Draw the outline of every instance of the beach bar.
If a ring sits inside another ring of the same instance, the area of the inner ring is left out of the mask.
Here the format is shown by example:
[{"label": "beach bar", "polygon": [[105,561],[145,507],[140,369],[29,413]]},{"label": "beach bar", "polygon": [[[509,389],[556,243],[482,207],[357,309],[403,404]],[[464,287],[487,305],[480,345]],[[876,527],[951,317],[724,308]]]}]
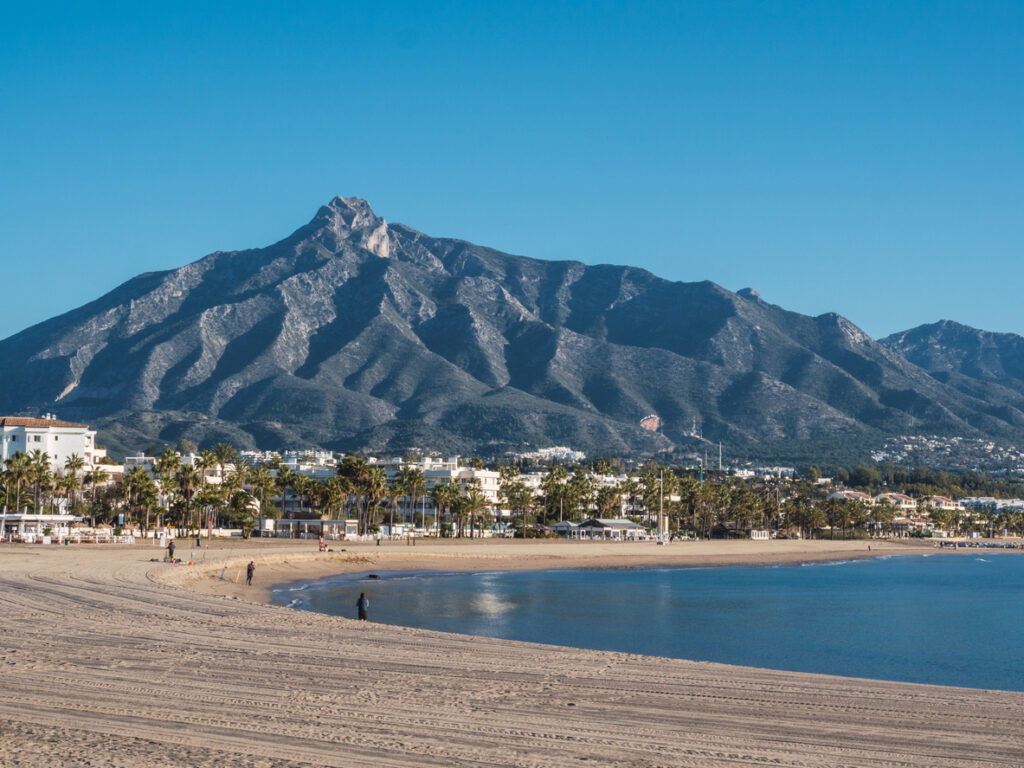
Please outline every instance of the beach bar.
[{"label": "beach bar", "polygon": [[628,519],[605,519],[593,518],[580,523],[579,530],[579,538],[623,540],[638,540],[646,537],[646,531],[644,527]]},{"label": "beach bar", "polygon": [[338,540],[353,537],[356,533],[357,521],[353,520],[319,519],[298,519],[282,518],[272,522],[274,535],[279,538],[317,538],[321,536],[327,539]]},{"label": "beach bar", "polygon": [[0,516],[0,540],[10,542],[40,543],[59,542],[70,536],[72,523],[80,521],[80,518],[67,514],[56,514],[52,515],[28,513],[10,513],[2,512]]}]

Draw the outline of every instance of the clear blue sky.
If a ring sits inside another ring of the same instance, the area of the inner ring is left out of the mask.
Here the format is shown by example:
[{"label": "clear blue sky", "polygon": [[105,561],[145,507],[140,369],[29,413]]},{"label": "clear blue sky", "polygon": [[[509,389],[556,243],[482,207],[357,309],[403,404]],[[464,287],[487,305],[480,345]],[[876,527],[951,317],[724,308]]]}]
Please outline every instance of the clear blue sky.
[{"label": "clear blue sky", "polygon": [[674,280],[713,280],[732,290],[754,286],[766,300],[809,315],[836,310],[876,337],[944,317],[991,330],[1024,333],[1019,297],[1024,283],[1024,2],[451,3],[109,3],[0,4],[0,239],[5,311],[0,314],[0,338],[93,299],[139,272],[176,267],[214,251],[266,245],[292,232],[335,194],[365,196],[380,215],[438,236],[454,236],[533,257],[637,265]]}]

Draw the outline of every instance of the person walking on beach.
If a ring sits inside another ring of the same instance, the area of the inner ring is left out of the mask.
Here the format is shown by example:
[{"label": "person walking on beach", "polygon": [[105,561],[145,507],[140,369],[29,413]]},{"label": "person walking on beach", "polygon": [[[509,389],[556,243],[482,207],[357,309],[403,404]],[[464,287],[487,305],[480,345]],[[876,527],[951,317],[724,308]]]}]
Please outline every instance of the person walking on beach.
[{"label": "person walking on beach", "polygon": [[369,605],[369,601],[365,594],[366,593],[361,593],[356,603],[358,611],[358,621],[367,621],[367,610]]},{"label": "person walking on beach", "polygon": [[255,564],[251,560],[246,569],[247,573],[247,580],[246,582],[247,586],[251,586],[254,572],[255,568]]},{"label": "person walking on beach", "polygon": [[170,559],[173,560],[174,558],[175,544],[173,540],[168,544],[167,550],[168,548],[168,554]]}]

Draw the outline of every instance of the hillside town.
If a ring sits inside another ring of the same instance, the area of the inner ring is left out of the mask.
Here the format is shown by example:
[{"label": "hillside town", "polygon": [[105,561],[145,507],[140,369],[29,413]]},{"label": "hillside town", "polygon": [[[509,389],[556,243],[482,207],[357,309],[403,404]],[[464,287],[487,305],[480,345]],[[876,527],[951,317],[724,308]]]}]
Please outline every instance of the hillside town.
[{"label": "hillside town", "polygon": [[1003,444],[987,438],[967,438],[955,436],[902,435],[888,438],[880,449],[871,452],[872,460],[879,463],[888,462],[907,465],[989,472],[995,474],[1006,474],[1024,476],[1024,449],[1012,444]]},{"label": "hillside town", "polygon": [[723,470],[703,466],[662,466],[653,461],[637,466],[609,460],[588,461],[563,449],[510,461],[416,455],[402,457],[340,456],[328,451],[238,451],[224,443],[203,451],[185,442],[154,455],[131,455],[119,463],[109,458],[87,425],[63,421],[48,413],[40,418],[5,417],[0,420],[3,510],[0,532],[5,540],[64,542],[131,540],[138,537],[213,536],[309,537],[323,540],[434,537],[553,537],[608,540],[726,538],[787,538],[990,537],[1024,533],[1024,498],[967,493],[943,495],[952,478],[921,468],[909,473],[859,466],[824,478],[814,466],[802,472],[778,466]]}]

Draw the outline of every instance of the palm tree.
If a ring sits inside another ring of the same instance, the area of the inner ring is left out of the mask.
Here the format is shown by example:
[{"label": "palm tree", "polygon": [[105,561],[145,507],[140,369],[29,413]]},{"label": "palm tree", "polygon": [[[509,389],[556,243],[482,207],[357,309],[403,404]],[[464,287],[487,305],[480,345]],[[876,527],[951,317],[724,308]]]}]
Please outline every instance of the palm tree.
[{"label": "palm tree", "polygon": [[145,513],[142,534],[144,540],[150,528],[150,517],[154,508],[158,508],[159,504],[159,496],[156,485],[148,476],[146,481],[142,486],[138,495],[138,503],[141,510]]},{"label": "palm tree", "polygon": [[312,495],[315,489],[315,481],[308,476],[296,473],[292,481],[292,487],[298,496],[300,513],[304,512],[304,500],[308,495],[310,498],[310,506],[312,506]]},{"label": "palm tree", "polygon": [[[64,468],[68,478],[74,480],[74,487],[72,493],[77,489],[78,483],[78,474],[86,465],[85,459],[78,455],[73,453],[65,461]],[[77,499],[71,498],[71,507],[74,508],[77,504]]]},{"label": "palm tree", "polygon": [[159,485],[165,511],[165,515],[169,515],[172,507],[172,499],[175,488],[176,473],[181,468],[181,456],[177,451],[168,447],[153,463],[153,470]]},{"label": "palm tree", "polygon": [[442,510],[450,510],[451,505],[456,496],[454,490],[449,484],[439,483],[431,489],[430,497],[435,510],[435,521],[438,533],[440,536],[440,523]]},{"label": "palm tree", "polygon": [[185,503],[184,515],[186,530],[191,529],[192,520],[191,517],[191,506],[193,495],[200,480],[199,473],[194,465],[185,465],[180,468],[176,474],[176,481]]},{"label": "palm tree", "polygon": [[203,527],[202,514],[205,511],[206,525],[208,537],[212,531],[213,521],[218,511],[227,500],[227,490],[224,485],[204,485],[197,491],[194,498],[197,508],[197,521],[201,529]]},{"label": "palm tree", "polygon": [[15,493],[13,507],[16,510],[20,508],[22,504],[21,490],[23,485],[27,485],[31,482],[32,476],[32,469],[29,458],[26,454],[18,452],[7,460],[8,490],[12,481],[15,486]]},{"label": "palm tree", "polygon": [[394,478],[388,485],[389,495],[389,521],[388,525],[389,537],[394,537],[394,518],[400,496],[405,494],[400,475]]},{"label": "palm tree", "polygon": [[381,501],[386,496],[387,486],[386,476],[383,470],[377,467],[372,467],[366,474],[366,479],[363,487],[363,491],[367,500],[366,523],[364,529],[364,533],[368,533],[371,522],[371,517]]},{"label": "palm tree", "polygon": [[570,478],[567,486],[569,506],[573,513],[573,517],[587,517],[592,503],[595,490],[594,481],[581,469],[577,469]]},{"label": "palm tree", "polygon": [[566,481],[568,477],[568,471],[560,465],[553,465],[540,483],[543,494],[546,511],[549,520],[557,515],[561,518],[566,497]]},{"label": "palm tree", "polygon": [[611,486],[603,486],[597,491],[596,500],[597,511],[599,517],[607,517],[613,510],[621,509],[621,496],[618,488]]},{"label": "palm tree", "polygon": [[259,501],[259,526],[260,536],[262,537],[263,518],[264,514],[267,492],[271,490],[275,484],[274,478],[269,468],[264,465],[260,465],[251,469],[249,473],[249,482],[251,487],[257,492]]},{"label": "palm tree", "polygon": [[225,465],[237,462],[238,458],[238,454],[235,448],[229,444],[221,443],[215,446],[213,450],[213,455],[220,472],[220,476],[222,483],[225,476]]},{"label": "palm tree", "polygon": [[70,474],[60,478],[57,484],[58,488],[63,491],[73,509],[78,504],[75,496],[80,484],[78,476],[74,474]]},{"label": "palm tree", "polygon": [[334,517],[335,511],[340,516],[345,500],[351,491],[351,484],[347,477],[339,476],[335,476],[327,480],[325,484],[325,503],[331,519],[335,519]]},{"label": "palm tree", "polygon": [[639,483],[633,478],[629,478],[619,483],[620,494],[624,497],[629,508],[630,514],[635,515],[635,509],[641,493],[641,488]]},{"label": "palm tree", "polygon": [[227,503],[227,510],[233,522],[239,522],[242,530],[243,537],[247,538],[252,529],[252,505],[254,500],[252,496],[242,489],[235,489],[231,493]]},{"label": "palm tree", "polygon": [[108,479],[108,473],[101,468],[97,467],[86,473],[84,480],[91,486],[91,500],[90,509],[91,527],[95,527],[95,510],[97,486]]},{"label": "palm tree", "polygon": [[43,478],[42,483],[42,490],[45,495],[49,497],[49,502],[50,514],[54,514],[57,493],[64,490],[63,482],[65,478],[56,476],[53,472],[48,469]]},{"label": "palm tree", "polygon": [[122,486],[126,502],[125,526],[129,525],[131,520],[134,507],[133,503],[138,501],[145,486],[151,483],[150,477],[144,468],[140,466],[134,466],[126,471],[122,479]]},{"label": "palm tree", "polygon": [[[421,491],[425,489],[425,478],[423,473],[418,467],[406,467],[399,475],[401,486],[413,508],[411,520],[415,524],[415,502]],[[422,523],[425,529],[425,512],[424,510]]]},{"label": "palm tree", "polygon": [[514,519],[518,517],[521,523],[524,538],[528,537],[528,516],[533,507],[535,502],[533,490],[520,481],[514,481],[502,484],[501,489],[502,494]]},{"label": "palm tree", "polygon": [[467,483],[462,496],[462,501],[459,518],[460,537],[462,532],[462,520],[463,514],[468,514],[470,521],[470,539],[474,538],[474,533],[476,516],[484,511],[489,505],[488,501],[481,488],[479,480],[473,480]]},{"label": "palm tree", "polygon": [[351,492],[355,499],[356,511],[360,531],[363,531],[363,514],[366,498],[366,489],[371,468],[362,457],[345,457],[337,468],[337,474],[348,479],[351,485]]},{"label": "palm tree", "polygon": [[35,487],[34,502],[35,507],[38,511],[41,486],[50,470],[50,457],[48,453],[42,450],[36,449],[29,454],[29,463],[31,468],[32,478]]},{"label": "palm tree", "polygon": [[209,450],[201,450],[194,463],[200,473],[202,486],[207,483],[207,472],[217,464],[216,458],[213,452]]},{"label": "palm tree", "polygon": [[275,484],[281,495],[281,512],[284,516],[287,499],[287,493],[289,489],[295,491],[295,482],[300,476],[292,470],[286,466],[280,466],[275,480]]}]

